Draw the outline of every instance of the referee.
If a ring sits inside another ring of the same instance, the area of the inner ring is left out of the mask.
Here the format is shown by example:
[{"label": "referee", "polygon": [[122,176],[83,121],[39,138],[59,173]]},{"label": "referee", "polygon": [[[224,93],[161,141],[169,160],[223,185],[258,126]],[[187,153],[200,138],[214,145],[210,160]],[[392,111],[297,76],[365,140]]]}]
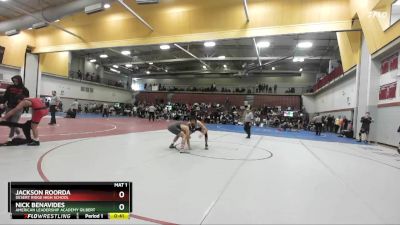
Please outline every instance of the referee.
[{"label": "referee", "polygon": [[250,108],[250,105],[248,105],[245,111],[244,116],[244,130],[247,134],[247,138],[249,139],[251,135],[251,126],[254,119],[254,117],[253,113]]},{"label": "referee", "polygon": [[55,125],[56,123],[56,117],[55,115],[60,102],[60,98],[57,96],[56,91],[52,91],[52,96],[49,104],[50,106],[51,119],[49,125]]}]

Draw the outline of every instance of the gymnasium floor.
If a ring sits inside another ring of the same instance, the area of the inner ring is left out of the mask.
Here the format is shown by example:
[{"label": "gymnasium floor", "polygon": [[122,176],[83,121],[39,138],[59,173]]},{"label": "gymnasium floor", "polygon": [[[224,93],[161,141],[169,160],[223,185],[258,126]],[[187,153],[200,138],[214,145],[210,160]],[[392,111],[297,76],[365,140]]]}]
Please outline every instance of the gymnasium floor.
[{"label": "gymnasium floor", "polygon": [[[76,223],[72,221],[12,221],[7,214],[7,181],[133,181],[133,201],[134,207],[132,219],[120,223],[151,224],[263,224],[270,223],[335,224],[339,223],[352,224],[400,224],[400,157],[395,150],[383,146],[358,144],[352,140],[339,138],[334,135],[325,135],[316,138],[311,132],[281,132],[274,129],[256,128],[251,139],[246,139],[240,127],[225,125],[210,125],[209,151],[203,150],[204,140],[198,138],[198,133],[192,136],[192,151],[188,154],[179,154],[176,150],[167,148],[173,137],[166,129],[168,124],[165,120],[150,123],[146,120],[131,118],[116,118],[104,119],[93,116],[79,119],[58,119],[58,126],[48,126],[46,118],[40,128],[42,144],[38,147],[23,146],[13,147],[1,147],[0,152],[0,201],[0,223]],[[5,140],[7,128],[0,128],[0,135]],[[75,222],[81,224],[94,222],[81,220]],[[115,221],[95,221],[97,223],[115,223]]]}]

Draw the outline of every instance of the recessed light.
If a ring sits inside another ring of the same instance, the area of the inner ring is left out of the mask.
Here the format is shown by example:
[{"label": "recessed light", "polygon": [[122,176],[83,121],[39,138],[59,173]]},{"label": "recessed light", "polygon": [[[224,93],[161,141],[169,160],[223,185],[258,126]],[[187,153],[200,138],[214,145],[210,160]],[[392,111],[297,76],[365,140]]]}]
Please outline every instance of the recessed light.
[{"label": "recessed light", "polygon": [[111,5],[107,3],[105,5],[104,3],[104,8],[107,9],[111,7]]},{"label": "recessed light", "polygon": [[168,73],[168,70],[166,68],[165,72]]},{"label": "recessed light", "polygon": [[215,42],[211,41],[206,41],[208,42],[204,42],[204,46],[207,47],[213,47],[217,44]]},{"label": "recessed light", "polygon": [[150,71],[146,71],[146,74],[150,74]]},{"label": "recessed light", "polygon": [[106,54],[102,54],[98,57],[103,58],[108,58],[108,55]]},{"label": "recessed light", "polygon": [[130,68],[132,67],[132,64],[125,64],[125,67]]},{"label": "recessed light", "polygon": [[302,72],[303,70],[303,68],[300,68],[299,71]]},{"label": "recessed light", "polygon": [[218,55],[218,59],[223,59],[227,58],[223,55],[219,56]]},{"label": "recessed light", "polygon": [[55,23],[60,22],[60,20],[58,19],[54,21]]},{"label": "recessed light", "polygon": [[28,30],[32,30],[34,28],[30,27],[29,26]]},{"label": "recessed light", "polygon": [[113,65],[114,68],[119,68],[119,66],[117,65]]},{"label": "recessed light", "polygon": [[93,59],[89,60],[91,63],[93,63],[97,61],[96,59]]},{"label": "recessed light", "polygon": [[225,68],[227,68],[227,65],[225,64],[222,66]]},{"label": "recessed light", "polygon": [[128,50],[123,50],[125,51],[121,51],[121,54],[125,55],[129,55],[132,53]]},{"label": "recessed light", "polygon": [[270,46],[270,42],[266,41],[261,41],[256,44],[258,48],[266,48]]},{"label": "recessed light", "polygon": [[208,68],[204,65],[201,67],[204,69]]},{"label": "recessed light", "polygon": [[165,50],[171,49],[170,48],[170,46],[165,44],[164,45],[160,45],[160,49]]},{"label": "recessed light", "polygon": [[153,65],[153,62],[148,62],[149,65]]},{"label": "recessed light", "polygon": [[305,42],[301,42],[297,44],[297,47],[302,48],[311,48],[313,45],[313,43],[308,41],[303,41]]},{"label": "recessed light", "polygon": [[304,60],[304,57],[294,57],[293,60],[293,62],[304,62],[305,58]]},{"label": "recessed light", "polygon": [[275,67],[270,68],[273,70],[275,70]]}]

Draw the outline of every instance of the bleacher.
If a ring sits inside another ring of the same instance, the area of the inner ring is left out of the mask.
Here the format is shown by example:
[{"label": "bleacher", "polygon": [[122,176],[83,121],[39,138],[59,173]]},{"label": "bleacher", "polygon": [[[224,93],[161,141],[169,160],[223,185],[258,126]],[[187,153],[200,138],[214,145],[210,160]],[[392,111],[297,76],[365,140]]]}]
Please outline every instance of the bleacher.
[{"label": "bleacher", "polygon": [[284,109],[285,108],[290,107],[294,110],[300,110],[301,108],[301,96],[295,95],[290,96],[288,95],[255,95],[254,98],[253,106],[255,107],[272,106],[280,106]]},{"label": "bleacher", "polygon": [[170,101],[176,103],[185,103],[189,104],[198,103],[214,103],[234,106],[243,106],[247,96],[252,98],[249,99],[253,99],[253,102],[249,102],[253,107],[272,106],[280,106],[284,108],[290,107],[295,110],[301,110],[301,96],[297,95],[288,95],[254,94],[235,94],[213,93],[215,94],[207,93],[183,93],[155,92],[141,92],[136,95],[136,101],[144,102],[149,103],[153,103],[160,102],[161,98],[165,102]]},{"label": "bleacher", "polygon": [[167,102],[167,93],[165,92],[141,92],[136,95],[136,101],[144,102],[149,103],[159,103],[160,101]]}]

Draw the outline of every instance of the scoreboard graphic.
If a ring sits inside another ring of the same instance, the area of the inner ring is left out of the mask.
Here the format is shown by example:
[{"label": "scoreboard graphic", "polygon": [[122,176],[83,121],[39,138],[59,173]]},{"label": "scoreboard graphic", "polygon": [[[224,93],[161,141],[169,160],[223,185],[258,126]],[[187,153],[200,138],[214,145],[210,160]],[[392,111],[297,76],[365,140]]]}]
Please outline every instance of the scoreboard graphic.
[{"label": "scoreboard graphic", "polygon": [[8,211],[11,215],[11,219],[129,219],[129,216],[132,211],[132,182],[8,182]]}]

